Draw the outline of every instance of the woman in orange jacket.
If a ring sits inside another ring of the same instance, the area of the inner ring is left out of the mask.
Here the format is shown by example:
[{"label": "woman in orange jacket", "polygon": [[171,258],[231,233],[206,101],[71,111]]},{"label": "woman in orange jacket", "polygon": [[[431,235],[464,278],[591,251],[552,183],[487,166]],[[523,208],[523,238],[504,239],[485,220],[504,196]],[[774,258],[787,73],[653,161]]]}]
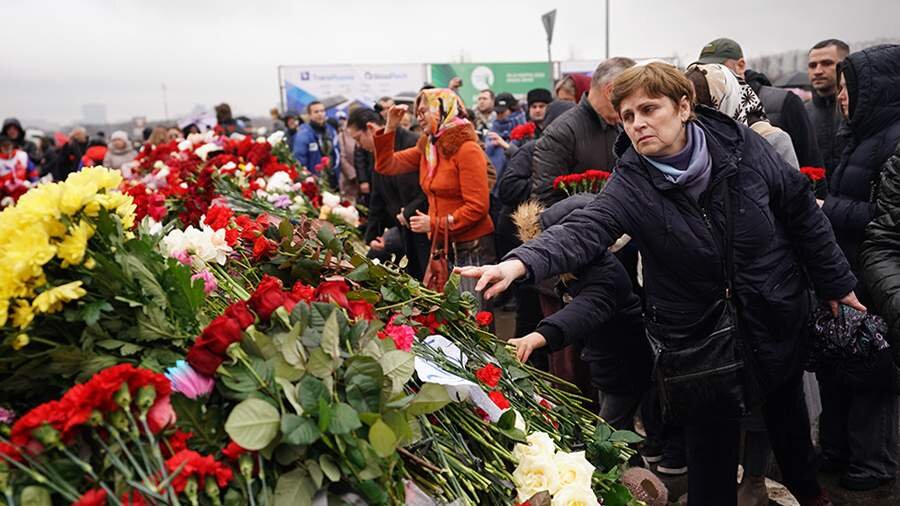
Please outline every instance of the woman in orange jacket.
[{"label": "woman in orange jacket", "polygon": [[[420,184],[429,201],[428,214],[420,213],[410,218],[408,225],[413,232],[443,235],[443,226],[449,227],[449,237],[452,244],[451,258],[456,265],[485,265],[495,261],[493,233],[494,228],[489,213],[490,204],[487,159],[477,140],[477,136],[472,125],[467,118],[462,100],[450,89],[427,89],[419,93],[414,104],[414,111],[423,134],[416,146],[399,152],[394,151],[394,134],[408,108],[405,104],[390,108],[385,128],[377,132],[374,138],[376,160],[375,169],[379,174],[394,175],[418,171]],[[465,280],[461,289],[474,292],[474,284]]]}]

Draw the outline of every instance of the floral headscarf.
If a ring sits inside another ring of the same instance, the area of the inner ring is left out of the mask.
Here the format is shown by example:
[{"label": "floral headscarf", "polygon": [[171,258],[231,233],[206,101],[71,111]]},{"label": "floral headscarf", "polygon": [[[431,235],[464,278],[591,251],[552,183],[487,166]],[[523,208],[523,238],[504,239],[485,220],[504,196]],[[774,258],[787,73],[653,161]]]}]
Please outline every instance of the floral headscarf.
[{"label": "floral headscarf", "polygon": [[765,120],[766,116],[760,100],[751,87],[746,84],[741,84],[729,68],[721,64],[692,64],[687,70],[698,69],[704,74],[708,85],[709,93],[715,107],[721,112],[739,122],[749,126],[749,118],[756,118]]},{"label": "floral headscarf", "polygon": [[460,97],[450,89],[442,88],[434,88],[421,91],[415,101],[416,112],[423,100],[430,112],[431,122],[429,129],[431,133],[426,144],[425,154],[429,169],[429,177],[437,166],[437,153],[435,145],[438,139],[447,131],[458,126],[470,124],[465,117],[465,107]]}]

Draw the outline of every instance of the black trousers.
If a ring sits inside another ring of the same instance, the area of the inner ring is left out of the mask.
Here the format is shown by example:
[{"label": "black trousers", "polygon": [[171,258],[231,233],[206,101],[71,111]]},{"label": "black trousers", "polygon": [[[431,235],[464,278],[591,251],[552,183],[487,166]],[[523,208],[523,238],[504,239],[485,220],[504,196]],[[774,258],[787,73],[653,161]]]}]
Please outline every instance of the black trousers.
[{"label": "black trousers", "polygon": [[[816,476],[816,460],[811,441],[808,414],[803,395],[802,376],[798,373],[767,395],[762,410],[772,447],[786,486],[801,503],[815,497],[821,493]],[[689,506],[732,506],[737,504],[737,486],[736,477],[739,454],[740,420],[715,420],[713,415],[708,423],[691,424],[685,427],[688,465],[688,496]]]}]

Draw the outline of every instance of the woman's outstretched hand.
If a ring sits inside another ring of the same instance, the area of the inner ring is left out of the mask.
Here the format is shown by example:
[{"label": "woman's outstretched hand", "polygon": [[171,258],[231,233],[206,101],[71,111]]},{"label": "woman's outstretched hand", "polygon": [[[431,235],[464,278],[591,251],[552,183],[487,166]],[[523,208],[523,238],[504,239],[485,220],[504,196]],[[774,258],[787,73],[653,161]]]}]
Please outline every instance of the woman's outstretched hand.
[{"label": "woman's outstretched hand", "polygon": [[480,292],[482,292],[485,299],[489,300],[507,289],[511,283],[526,274],[526,268],[523,262],[517,259],[511,259],[495,265],[455,267],[454,272],[460,274],[462,277],[478,279],[475,289]]},{"label": "woman's outstretched hand", "polygon": [[521,362],[526,362],[534,351],[543,347],[546,345],[546,340],[544,336],[537,332],[533,332],[523,337],[510,339],[506,342],[511,345],[515,346],[517,359]]}]

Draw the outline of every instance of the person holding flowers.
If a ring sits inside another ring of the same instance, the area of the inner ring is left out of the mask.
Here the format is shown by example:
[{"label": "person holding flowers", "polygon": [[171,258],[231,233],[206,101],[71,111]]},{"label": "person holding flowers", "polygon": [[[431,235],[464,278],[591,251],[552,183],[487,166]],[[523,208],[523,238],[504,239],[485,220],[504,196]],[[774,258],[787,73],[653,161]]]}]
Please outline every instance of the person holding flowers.
[{"label": "person holding flowers", "polygon": [[[422,126],[423,135],[415,147],[396,152],[394,146],[396,131],[407,109],[405,105],[394,105],[388,112],[387,125],[374,136],[376,162],[375,169],[378,173],[391,176],[418,171],[420,184],[428,200],[428,213],[419,212],[408,220],[412,232],[429,234],[440,239],[446,228],[452,247],[451,255],[456,265],[484,265],[495,261],[494,240],[493,236],[494,226],[489,214],[490,205],[487,158],[478,143],[477,136],[471,122],[467,119],[465,106],[460,98],[449,89],[427,89],[420,92],[414,103],[414,110],[418,123]],[[475,283],[469,283],[461,289],[471,291]]]},{"label": "person holding flowers", "polygon": [[[655,359],[667,358],[666,378],[694,381],[690,374],[698,369],[716,390],[714,396],[694,382],[694,390],[659,381],[669,396],[662,401],[668,412],[683,417],[688,451],[688,494],[692,505],[734,505],[737,500],[736,474],[739,452],[739,419],[748,409],[760,404],[785,484],[803,506],[832,504],[816,479],[815,462],[801,380],[808,316],[812,308],[810,287],[837,312],[840,303],[865,312],[853,291],[857,281],[803,175],[786,164],[766,141],[729,117],[708,108],[693,108],[693,87],[677,68],[660,62],[627,69],[614,80],[611,101],[625,128],[617,143],[618,161],[607,186],[591,203],[512,252],[499,265],[459,268],[460,274],[478,280],[476,289],[493,298],[520,278],[538,280],[581,268],[623,234],[630,235],[643,256],[646,326],[655,338]],[[705,345],[723,346],[721,360],[712,360]],[[671,354],[680,336],[690,351],[680,356]],[[713,329],[723,329],[712,339]]]}]

